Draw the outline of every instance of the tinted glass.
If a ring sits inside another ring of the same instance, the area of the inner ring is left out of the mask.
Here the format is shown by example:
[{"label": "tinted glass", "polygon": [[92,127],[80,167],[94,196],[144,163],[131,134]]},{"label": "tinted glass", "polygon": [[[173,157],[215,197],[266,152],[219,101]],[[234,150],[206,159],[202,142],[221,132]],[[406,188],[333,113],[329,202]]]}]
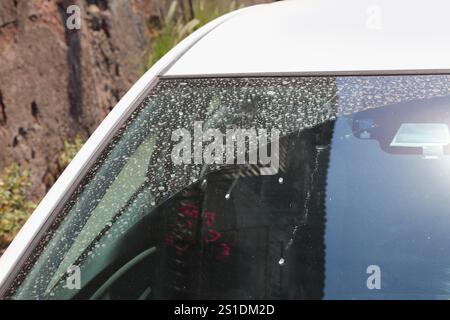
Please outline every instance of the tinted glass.
[{"label": "tinted glass", "polygon": [[[234,298],[238,299],[405,298],[450,298],[450,233],[449,198],[450,182],[449,134],[450,114],[450,76],[319,77],[161,80],[113,139],[71,198],[22,271],[10,293],[13,298],[50,299],[81,298],[107,299]],[[244,129],[244,149],[238,149],[236,138]],[[235,144],[236,148],[227,154],[228,147]],[[191,140],[183,144],[186,132]]]}]

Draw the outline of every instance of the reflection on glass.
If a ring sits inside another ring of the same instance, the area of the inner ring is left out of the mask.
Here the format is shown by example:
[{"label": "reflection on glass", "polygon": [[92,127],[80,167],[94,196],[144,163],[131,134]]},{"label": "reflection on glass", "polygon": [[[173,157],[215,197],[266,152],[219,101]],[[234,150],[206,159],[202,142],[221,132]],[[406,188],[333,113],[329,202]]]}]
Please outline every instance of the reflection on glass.
[{"label": "reflection on glass", "polygon": [[[32,255],[10,291],[11,298],[54,299],[313,299],[450,298],[450,223],[449,212],[450,168],[448,134],[450,122],[450,76],[388,76],[383,77],[317,77],[162,80],[116,135],[80,185]],[[223,132],[228,128],[280,130],[279,153],[280,170],[272,175],[261,175],[262,165],[214,164],[174,165],[170,158],[173,145],[170,134],[180,127],[192,132],[195,121],[203,121],[203,131],[217,129]],[[79,266],[81,275],[81,288],[73,290],[67,284],[71,277],[67,271],[71,266]],[[374,267],[380,270],[380,288],[370,287],[368,280]]]}]

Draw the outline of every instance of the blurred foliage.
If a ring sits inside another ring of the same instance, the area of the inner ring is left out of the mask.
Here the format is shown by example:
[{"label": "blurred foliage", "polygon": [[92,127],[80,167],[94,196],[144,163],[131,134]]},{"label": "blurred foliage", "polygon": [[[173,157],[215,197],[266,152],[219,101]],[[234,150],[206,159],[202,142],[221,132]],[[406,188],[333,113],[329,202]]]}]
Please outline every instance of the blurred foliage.
[{"label": "blurred foliage", "polygon": [[193,12],[195,19],[199,20],[198,28],[219,17],[229,12],[236,10],[240,7],[236,1],[216,0],[198,0],[193,2]]},{"label": "blurred foliage", "polygon": [[190,9],[191,16],[181,13],[179,1],[173,0],[167,14],[164,18],[159,29],[155,31],[155,35],[149,55],[145,64],[145,70],[147,70],[177,44],[186,37],[199,28],[218,17],[239,7],[236,1],[232,0],[191,0],[192,6]]},{"label": "blurred foliage", "polygon": [[4,169],[0,177],[0,255],[12,240],[23,224],[29,217],[36,206],[33,202],[28,200],[27,194],[27,190],[30,185],[30,171],[18,164],[14,163]]},{"label": "blurred foliage", "polygon": [[[0,176],[0,256],[36,207],[35,203],[29,199],[27,192],[31,184],[30,179],[31,171],[20,165],[15,163],[4,169]],[[58,172],[51,179],[52,184],[67,166],[83,145],[83,139],[78,134],[73,141],[65,139],[63,148],[57,159]]]},{"label": "blurred foliage", "polygon": [[57,158],[56,163],[56,168],[44,177],[44,182],[48,190],[52,186],[64,170],[72,160],[84,144],[84,140],[80,135],[76,135],[74,140],[64,139],[63,144],[63,148]]},{"label": "blurred foliage", "polygon": [[195,30],[195,28],[199,23],[199,21],[195,19],[185,22],[183,18],[176,15],[177,11],[178,3],[177,1],[173,1],[163,22],[163,26],[159,32],[157,31],[152,47],[146,67],[147,69],[150,67],[163,56],[173,47],[184,38]]},{"label": "blurred foliage", "polygon": [[59,175],[65,169],[75,156],[84,144],[82,137],[80,135],[76,135],[75,139],[72,141],[65,139],[63,149],[60,154],[57,161],[59,171]]}]

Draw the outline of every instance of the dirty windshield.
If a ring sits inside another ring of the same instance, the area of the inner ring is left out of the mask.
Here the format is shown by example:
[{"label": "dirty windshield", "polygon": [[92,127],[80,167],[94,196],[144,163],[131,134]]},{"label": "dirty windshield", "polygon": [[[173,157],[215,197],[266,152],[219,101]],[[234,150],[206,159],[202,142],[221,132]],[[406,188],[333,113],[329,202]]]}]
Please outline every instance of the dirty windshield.
[{"label": "dirty windshield", "polygon": [[330,299],[450,298],[450,137],[450,77],[444,75],[403,76],[230,78],[224,79],[168,79],[160,81],[111,140],[29,257],[9,293],[14,299],[184,299]]}]

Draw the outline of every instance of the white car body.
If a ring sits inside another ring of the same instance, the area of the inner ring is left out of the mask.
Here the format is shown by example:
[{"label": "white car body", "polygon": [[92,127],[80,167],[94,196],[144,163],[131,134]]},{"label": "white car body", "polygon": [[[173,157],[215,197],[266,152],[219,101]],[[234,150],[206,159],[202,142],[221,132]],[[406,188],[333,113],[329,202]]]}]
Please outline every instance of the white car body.
[{"label": "white car body", "polygon": [[250,7],[232,12],[208,24],[185,39],[158,62],[130,89],[96,130],[35,210],[0,260],[0,296],[5,291],[45,228],[52,222],[54,217],[113,134],[161,77],[183,78],[188,77],[214,77],[275,75],[294,74],[298,75],[383,74],[409,74],[450,73],[450,21],[448,17],[450,2],[443,0],[340,0],[292,0]]}]

